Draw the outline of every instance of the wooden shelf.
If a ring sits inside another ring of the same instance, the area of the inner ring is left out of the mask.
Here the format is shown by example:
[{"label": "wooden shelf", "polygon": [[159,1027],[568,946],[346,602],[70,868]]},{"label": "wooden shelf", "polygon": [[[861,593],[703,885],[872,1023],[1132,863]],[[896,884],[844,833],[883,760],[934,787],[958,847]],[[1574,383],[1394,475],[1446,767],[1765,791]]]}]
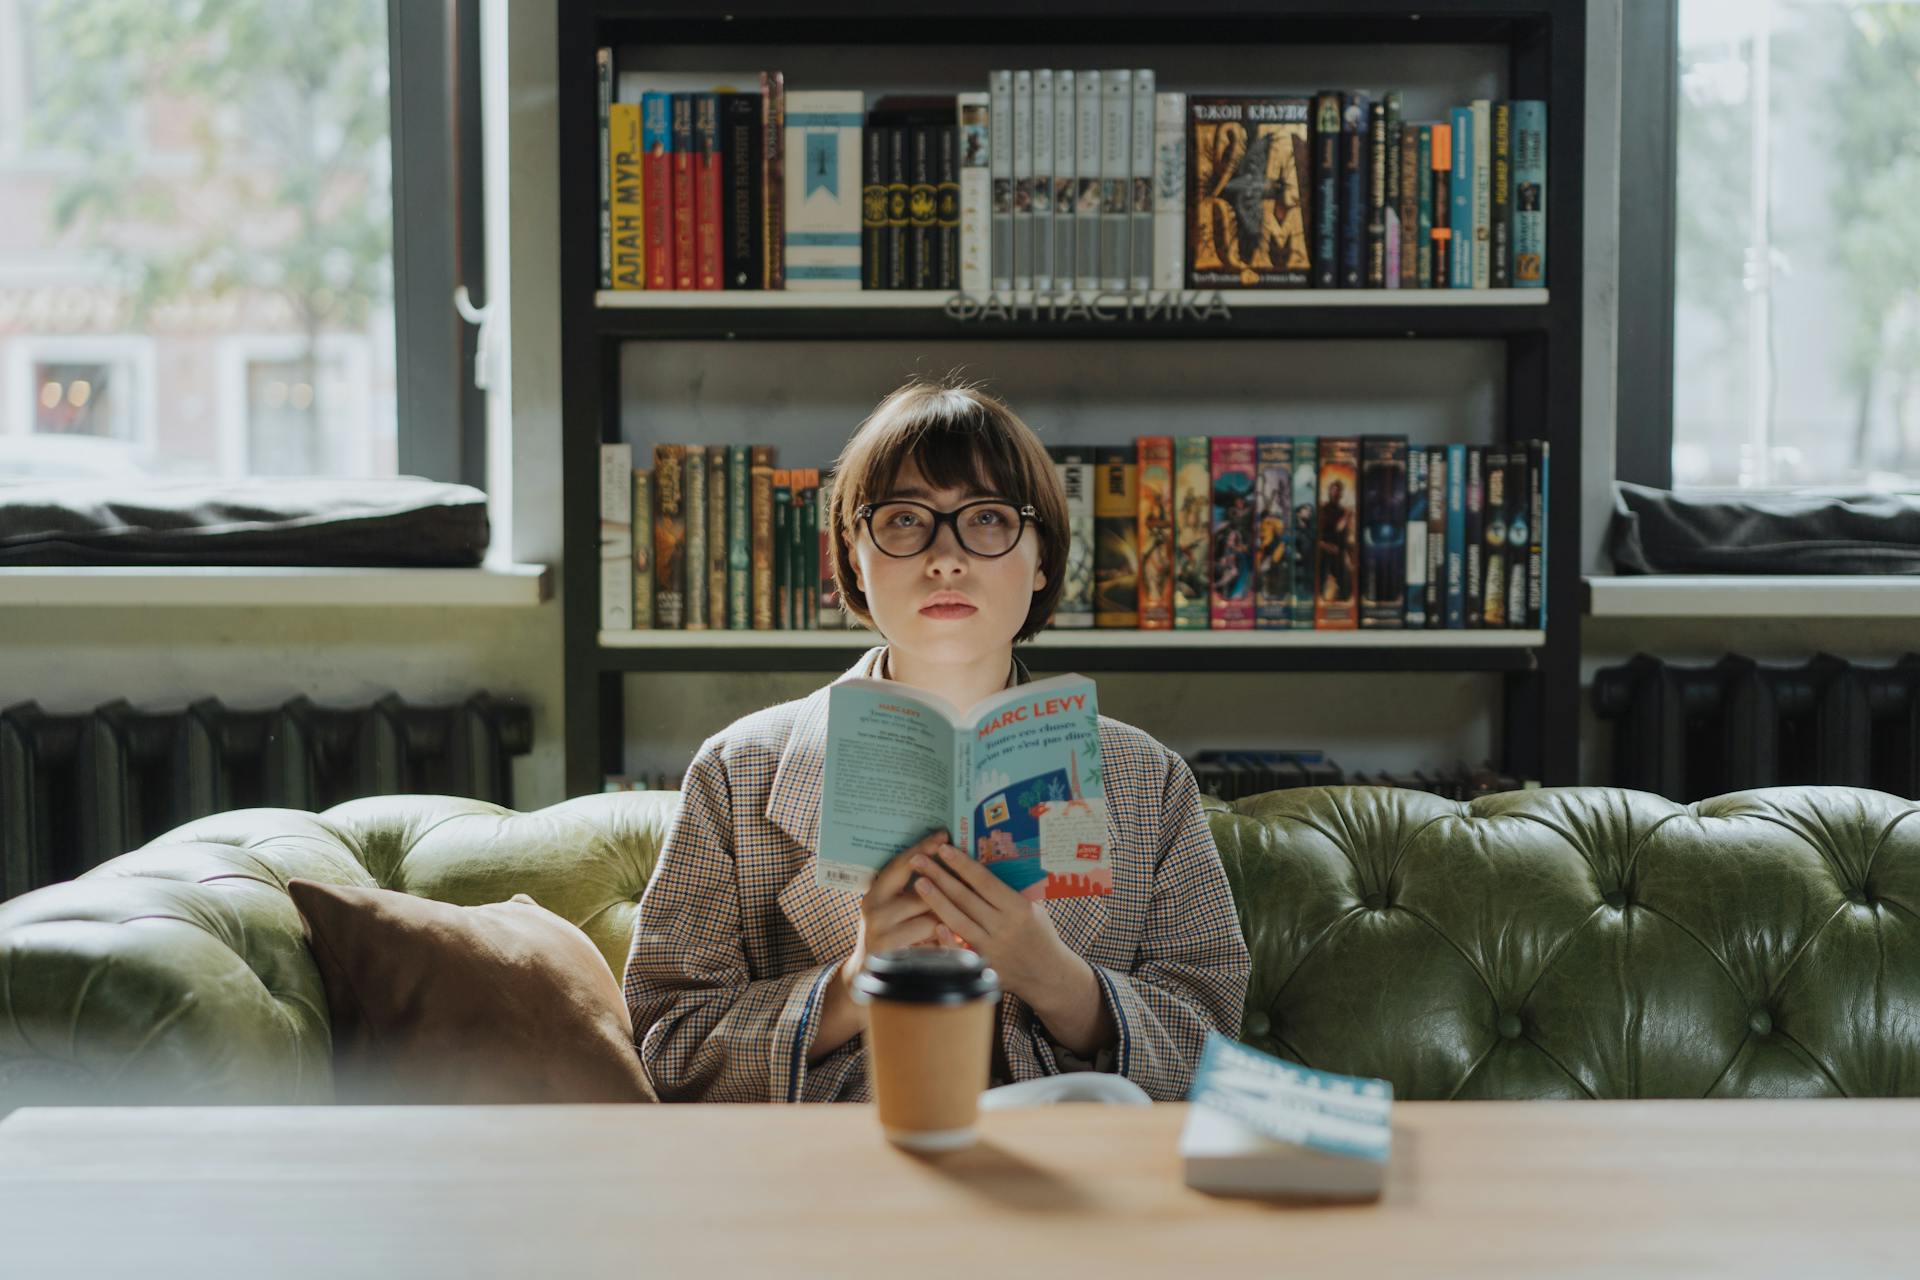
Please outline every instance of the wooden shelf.
[{"label": "wooden shelf", "polygon": [[1903,618],[1920,616],[1920,576],[1754,575],[1593,576],[1585,579],[1588,615],[1596,617],[1678,618]]},{"label": "wooden shelf", "polygon": [[495,567],[435,569],[412,568],[169,566],[0,567],[0,606],[211,607],[489,607],[538,605],[551,596],[551,573],[546,565],[508,564]]},{"label": "wooden shelf", "polygon": [[[1533,669],[1546,634],[1540,630],[1336,631],[1140,631],[1139,630],[1048,631],[1015,649],[1032,666],[1121,671],[1288,671],[1509,671]],[[809,631],[699,631],[663,630],[599,631],[598,640],[601,669],[616,671],[842,670],[857,653],[885,641],[877,633],[862,629]]]}]

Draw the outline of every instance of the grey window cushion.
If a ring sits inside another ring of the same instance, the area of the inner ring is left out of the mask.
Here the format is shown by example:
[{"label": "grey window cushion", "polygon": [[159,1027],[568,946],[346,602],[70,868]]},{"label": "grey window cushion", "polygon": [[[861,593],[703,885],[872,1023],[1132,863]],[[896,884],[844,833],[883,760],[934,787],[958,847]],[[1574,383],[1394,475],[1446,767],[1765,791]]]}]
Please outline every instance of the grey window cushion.
[{"label": "grey window cushion", "polygon": [[165,565],[270,565],[356,567],[468,567],[480,564],[490,539],[485,493],[472,487],[409,477],[377,479],[281,478],[206,481],[104,480],[52,481],[0,484],[0,566]]},{"label": "grey window cushion", "polygon": [[1920,574],[1920,495],[1893,493],[1824,494],[1797,492],[1666,491],[1617,481],[1609,544],[1616,571],[1622,574]]}]

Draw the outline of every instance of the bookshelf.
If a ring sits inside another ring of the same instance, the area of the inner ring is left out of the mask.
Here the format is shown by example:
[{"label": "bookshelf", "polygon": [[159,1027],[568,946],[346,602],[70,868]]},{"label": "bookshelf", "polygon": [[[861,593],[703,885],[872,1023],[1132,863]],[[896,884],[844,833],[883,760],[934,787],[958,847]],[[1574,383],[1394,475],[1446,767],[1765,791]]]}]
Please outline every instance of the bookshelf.
[{"label": "bookshelf", "polygon": [[[622,438],[622,353],[635,343],[683,353],[689,344],[1055,343],[1153,343],[1176,356],[1185,343],[1232,343],[1263,359],[1298,341],[1351,342],[1389,354],[1406,342],[1458,340],[1495,348],[1501,409],[1492,440],[1540,437],[1550,442],[1545,628],[1538,631],[1049,632],[1018,650],[1038,670],[1161,672],[1486,672],[1498,677],[1500,706],[1491,710],[1496,753],[1506,770],[1556,786],[1577,781],[1580,594],[1579,556],[1582,200],[1585,0],[1438,0],[1418,6],[1374,0],[1204,0],[1184,4],[1058,0],[1042,15],[1005,0],[897,5],[740,0],[721,6],[604,0],[562,6],[559,13],[563,451],[566,776],[569,795],[598,791],[602,774],[625,771],[624,681],[630,672],[840,671],[878,636],[865,630],[802,632],[601,632],[598,615],[598,446]],[[1400,65],[1418,69],[1444,93],[1465,67],[1496,65],[1501,95],[1547,101],[1549,290],[1223,290],[1231,319],[1140,319],[1119,323],[1013,314],[1010,319],[970,323],[947,313],[948,293],[606,292],[597,290],[597,127],[593,59],[599,45],[640,50],[657,68],[780,67],[793,88],[976,90],[991,66],[1158,66],[1163,89],[1226,90],[1395,85]],[[762,442],[783,445],[775,427]]]}]

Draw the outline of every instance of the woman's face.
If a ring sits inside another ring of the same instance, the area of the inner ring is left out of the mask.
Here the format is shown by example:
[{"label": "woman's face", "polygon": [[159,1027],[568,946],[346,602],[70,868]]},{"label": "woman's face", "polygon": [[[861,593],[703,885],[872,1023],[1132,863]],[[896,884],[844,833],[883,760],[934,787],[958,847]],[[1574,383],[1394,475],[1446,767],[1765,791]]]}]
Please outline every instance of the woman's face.
[{"label": "woman's face", "polygon": [[[857,527],[851,550],[856,583],[865,594],[876,626],[891,645],[932,662],[954,663],[971,661],[1010,645],[1026,620],[1033,593],[1046,585],[1039,563],[1042,544],[1032,528],[1025,529],[1012,551],[995,558],[975,557],[960,547],[951,524],[942,524],[933,543],[919,555],[902,558],[888,556],[874,547],[864,522]],[[891,490],[873,500],[914,499],[947,513],[964,502],[984,497],[1005,499],[1008,495],[957,488],[934,490],[911,459],[902,466]],[[932,601],[956,595],[973,608],[928,612]]]}]

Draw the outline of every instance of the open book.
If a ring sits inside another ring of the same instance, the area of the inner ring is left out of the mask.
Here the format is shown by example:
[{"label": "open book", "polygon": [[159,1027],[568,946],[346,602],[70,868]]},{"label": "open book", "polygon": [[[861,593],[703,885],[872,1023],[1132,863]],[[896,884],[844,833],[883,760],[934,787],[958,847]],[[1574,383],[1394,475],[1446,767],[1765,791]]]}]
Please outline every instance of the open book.
[{"label": "open book", "polygon": [[1109,894],[1112,886],[1094,683],[1071,673],[1002,690],[963,711],[937,696],[899,682],[859,676],[831,686],[816,877],[820,884],[863,892],[879,869],[931,831],[945,827],[953,843],[1031,899]]}]

